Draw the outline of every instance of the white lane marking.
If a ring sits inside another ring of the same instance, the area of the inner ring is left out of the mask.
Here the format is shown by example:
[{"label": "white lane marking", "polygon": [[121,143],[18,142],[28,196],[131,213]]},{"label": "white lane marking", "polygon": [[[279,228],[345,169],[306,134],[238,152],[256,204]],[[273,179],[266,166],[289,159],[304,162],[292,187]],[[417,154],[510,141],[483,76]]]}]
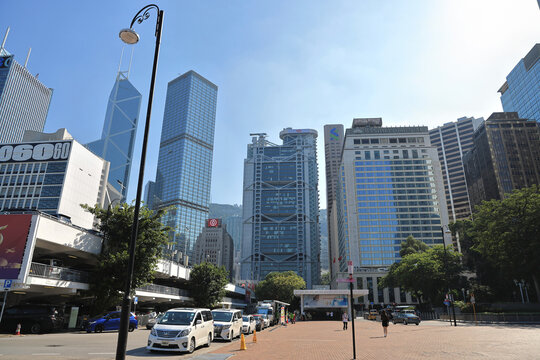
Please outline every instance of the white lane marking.
[{"label": "white lane marking", "polygon": [[111,355],[116,353],[110,352],[97,352],[95,353],[87,353],[90,355]]},{"label": "white lane marking", "polygon": [[60,355],[60,353],[33,353],[32,356],[45,356],[56,355]]}]

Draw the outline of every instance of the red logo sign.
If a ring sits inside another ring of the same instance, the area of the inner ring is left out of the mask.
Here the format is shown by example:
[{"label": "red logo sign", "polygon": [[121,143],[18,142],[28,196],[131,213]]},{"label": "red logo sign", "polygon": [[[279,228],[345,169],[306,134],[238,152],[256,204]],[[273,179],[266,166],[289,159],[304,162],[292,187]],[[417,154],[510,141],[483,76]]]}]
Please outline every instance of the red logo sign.
[{"label": "red logo sign", "polygon": [[208,227],[218,227],[219,222],[218,219],[209,219],[208,222]]}]

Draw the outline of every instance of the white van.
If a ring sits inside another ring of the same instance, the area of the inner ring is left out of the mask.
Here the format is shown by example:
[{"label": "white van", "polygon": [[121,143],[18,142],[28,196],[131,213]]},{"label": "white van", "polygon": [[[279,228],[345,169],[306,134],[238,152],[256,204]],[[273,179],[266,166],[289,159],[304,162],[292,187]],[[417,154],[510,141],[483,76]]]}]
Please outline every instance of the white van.
[{"label": "white van", "polygon": [[240,310],[224,309],[216,309],[212,311],[212,315],[214,320],[214,340],[219,338],[224,339],[231,341],[236,337],[240,336],[242,332],[242,313]]},{"label": "white van", "polygon": [[193,308],[175,308],[167,311],[159,321],[153,327],[149,335],[147,349],[151,351],[178,351],[191,353],[198,347],[202,345],[210,346],[213,337],[214,327],[212,314],[209,309]]}]

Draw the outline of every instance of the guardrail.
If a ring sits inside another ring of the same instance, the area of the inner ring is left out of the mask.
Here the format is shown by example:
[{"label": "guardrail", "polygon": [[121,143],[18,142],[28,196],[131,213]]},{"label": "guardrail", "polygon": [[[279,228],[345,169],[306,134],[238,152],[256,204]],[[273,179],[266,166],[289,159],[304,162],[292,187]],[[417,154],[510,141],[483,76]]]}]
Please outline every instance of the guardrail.
[{"label": "guardrail", "polygon": [[137,290],[144,291],[152,292],[162,294],[177,296],[182,296],[189,297],[190,295],[188,290],[170,287],[160,285],[152,284],[147,284],[147,285],[137,288]]},{"label": "guardrail", "polygon": [[61,280],[78,282],[83,283],[89,283],[89,273],[84,271],[76,270],[68,268],[47,265],[39,263],[32,262],[29,275],[44,278]]},{"label": "guardrail", "polygon": [[[512,313],[490,314],[476,314],[476,321],[483,323],[540,323],[540,314],[536,313]],[[461,314],[456,314],[456,320],[466,322],[475,322],[474,314],[463,313]],[[441,320],[449,320],[449,317],[447,314],[441,314],[440,317]],[[452,315],[450,318],[454,319]]]}]

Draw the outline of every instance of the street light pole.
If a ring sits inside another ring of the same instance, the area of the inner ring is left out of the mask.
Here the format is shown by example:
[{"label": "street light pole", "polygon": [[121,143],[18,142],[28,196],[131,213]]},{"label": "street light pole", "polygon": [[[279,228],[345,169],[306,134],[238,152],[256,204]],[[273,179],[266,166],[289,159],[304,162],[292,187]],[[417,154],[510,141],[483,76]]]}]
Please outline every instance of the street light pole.
[{"label": "street light pole", "polygon": [[163,22],[163,12],[156,4],[151,4],[141,9],[135,16],[132,21],[129,29],[121,30],[119,35],[122,40],[129,44],[134,44],[138,42],[139,36],[132,28],[135,22],[140,23],[149,18],[151,9],[157,10],[157,17],[155,33],[156,39],[155,49],[148,101],[146,119],[143,140],[135,205],[131,236],[129,244],[129,256],[126,280],[122,303],[122,308],[116,354],[116,359],[121,360],[125,359],[127,343],[131,300],[131,286],[134,269],[135,259],[136,240],[138,235],[138,228],[140,207],[143,183],[148,137],[151,115],[154,89]]},{"label": "street light pole", "polygon": [[[450,298],[449,298],[452,309],[453,316],[454,322],[454,326],[457,326],[455,311],[454,301],[453,296],[450,292],[450,284],[448,278],[448,274],[447,255],[446,246],[444,236],[444,226],[446,225],[442,225],[441,228],[442,239],[443,243],[444,253],[444,268],[446,275],[446,279],[448,290],[448,294]],[[451,325],[452,321],[450,318],[450,323]]]}]

